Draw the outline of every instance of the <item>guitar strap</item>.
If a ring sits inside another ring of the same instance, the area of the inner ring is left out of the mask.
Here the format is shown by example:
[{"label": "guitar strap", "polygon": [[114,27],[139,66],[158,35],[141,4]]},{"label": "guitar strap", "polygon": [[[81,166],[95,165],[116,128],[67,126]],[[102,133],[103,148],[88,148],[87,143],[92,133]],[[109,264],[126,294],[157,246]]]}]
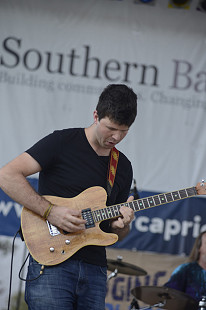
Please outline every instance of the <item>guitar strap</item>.
[{"label": "guitar strap", "polygon": [[109,197],[111,194],[114,182],[117,168],[119,156],[119,151],[114,147],[113,147],[110,153],[110,157],[108,167],[107,185],[107,193]]}]

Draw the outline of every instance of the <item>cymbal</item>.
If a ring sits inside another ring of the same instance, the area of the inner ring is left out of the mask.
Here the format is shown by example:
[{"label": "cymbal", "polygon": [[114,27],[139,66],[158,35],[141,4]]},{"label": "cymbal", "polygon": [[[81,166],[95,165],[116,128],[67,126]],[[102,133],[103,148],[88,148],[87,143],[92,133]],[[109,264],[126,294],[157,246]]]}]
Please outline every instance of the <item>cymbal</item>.
[{"label": "cymbal", "polygon": [[137,299],[138,299],[149,305],[154,305],[158,303],[165,303],[165,305],[160,308],[164,309],[173,310],[175,309],[180,310],[197,310],[198,308],[198,302],[190,296],[180,291],[164,286],[160,287],[156,286],[141,286],[135,288],[131,290],[132,295]]},{"label": "cymbal", "polygon": [[113,271],[114,271],[116,268],[119,273],[130,275],[137,275],[135,276],[147,275],[147,272],[139,267],[138,267],[134,265],[117,260],[107,259],[107,262],[108,270]]}]

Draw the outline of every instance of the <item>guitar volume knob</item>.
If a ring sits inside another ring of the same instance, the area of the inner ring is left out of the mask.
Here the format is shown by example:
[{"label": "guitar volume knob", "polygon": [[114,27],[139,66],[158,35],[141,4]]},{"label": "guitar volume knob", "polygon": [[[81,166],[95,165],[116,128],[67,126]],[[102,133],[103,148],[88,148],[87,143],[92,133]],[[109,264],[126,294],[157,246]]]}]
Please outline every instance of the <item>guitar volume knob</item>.
[{"label": "guitar volume knob", "polygon": [[54,252],[55,248],[54,250],[54,247],[50,247],[50,252]]},{"label": "guitar volume knob", "polygon": [[66,245],[69,245],[70,244],[70,240],[66,239],[68,240],[65,240]]}]

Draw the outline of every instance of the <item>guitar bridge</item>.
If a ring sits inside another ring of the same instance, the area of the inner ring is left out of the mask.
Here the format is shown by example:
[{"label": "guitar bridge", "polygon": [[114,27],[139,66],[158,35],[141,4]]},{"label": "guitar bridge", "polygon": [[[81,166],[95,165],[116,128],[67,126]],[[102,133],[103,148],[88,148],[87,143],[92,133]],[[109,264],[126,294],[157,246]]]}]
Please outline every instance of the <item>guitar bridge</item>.
[{"label": "guitar bridge", "polygon": [[60,234],[59,229],[58,231],[57,227],[49,223],[51,222],[47,221],[46,221],[48,226],[49,232],[51,236],[55,236]]},{"label": "guitar bridge", "polygon": [[82,210],[82,216],[85,221],[86,219],[86,223],[85,225],[86,229],[90,228],[95,227],[95,223],[93,218],[91,209],[89,208]]}]

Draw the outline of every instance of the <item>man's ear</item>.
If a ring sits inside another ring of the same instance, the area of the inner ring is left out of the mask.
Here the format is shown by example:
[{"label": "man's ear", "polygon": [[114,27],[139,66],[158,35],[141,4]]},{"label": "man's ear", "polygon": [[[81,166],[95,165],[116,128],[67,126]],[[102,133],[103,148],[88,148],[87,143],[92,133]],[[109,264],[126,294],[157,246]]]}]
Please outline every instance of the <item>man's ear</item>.
[{"label": "man's ear", "polygon": [[98,120],[99,120],[97,111],[96,109],[93,113],[94,123],[97,124]]}]

